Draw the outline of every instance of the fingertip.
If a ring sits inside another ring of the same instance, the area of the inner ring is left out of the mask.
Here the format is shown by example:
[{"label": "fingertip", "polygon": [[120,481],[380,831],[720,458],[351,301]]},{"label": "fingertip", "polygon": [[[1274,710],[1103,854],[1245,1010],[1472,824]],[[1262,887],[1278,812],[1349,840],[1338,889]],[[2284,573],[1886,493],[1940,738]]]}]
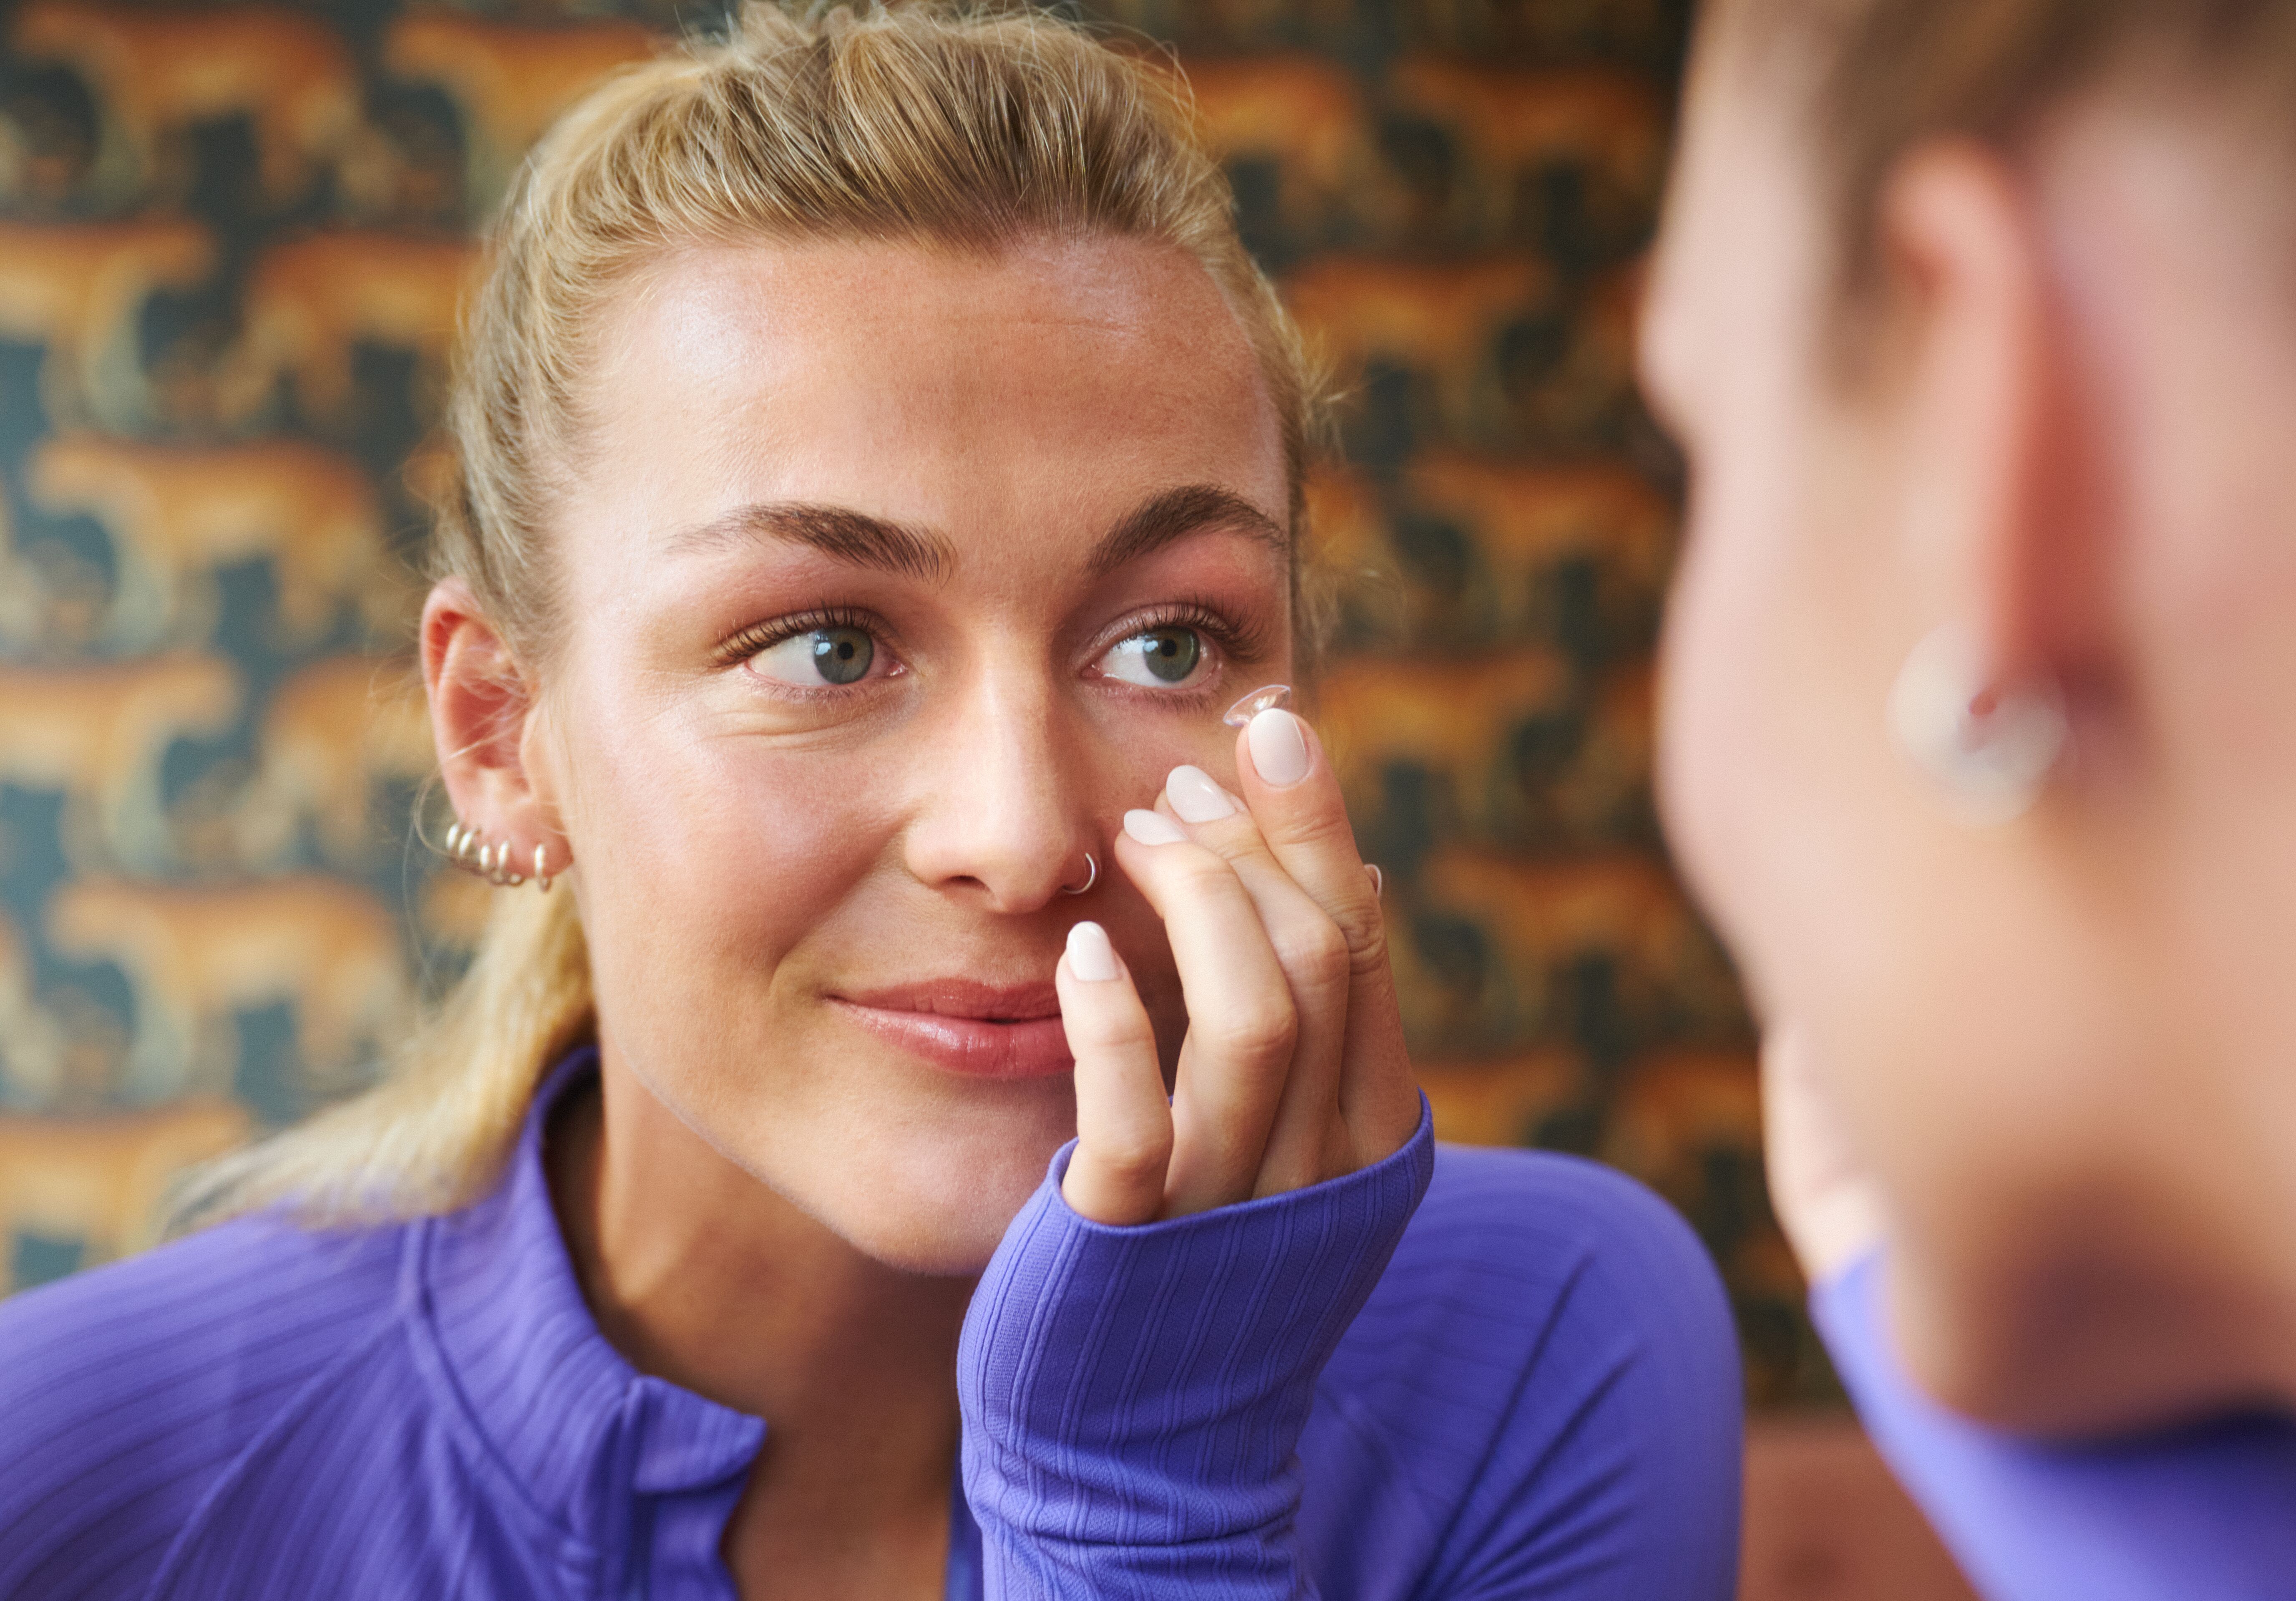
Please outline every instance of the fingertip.
[{"label": "fingertip", "polygon": [[1313,767],[1312,732],[1303,719],[1283,708],[1270,708],[1255,715],[1243,729],[1239,762],[1270,789],[1289,790],[1306,779]]},{"label": "fingertip", "polygon": [[1063,960],[1073,978],[1085,982],[1107,982],[1118,979],[1122,973],[1105,928],[1095,921],[1084,920],[1073,924],[1069,932]]},{"label": "fingertip", "polygon": [[1210,774],[1193,765],[1185,764],[1172,768],[1156,802],[1157,810],[1170,812],[1185,824],[1215,823],[1234,816],[1241,809],[1226,790]]},{"label": "fingertip", "polygon": [[1136,842],[1149,845],[1162,845],[1185,842],[1188,837],[1177,822],[1160,810],[1133,809],[1124,814],[1122,832]]}]

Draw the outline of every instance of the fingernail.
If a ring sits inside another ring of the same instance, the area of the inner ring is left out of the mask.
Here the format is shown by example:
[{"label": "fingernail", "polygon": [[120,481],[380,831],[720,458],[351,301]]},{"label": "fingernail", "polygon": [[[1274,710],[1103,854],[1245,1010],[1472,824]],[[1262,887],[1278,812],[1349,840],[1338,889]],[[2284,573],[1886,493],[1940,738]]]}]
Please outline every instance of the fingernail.
[{"label": "fingernail", "polygon": [[1185,822],[1193,824],[1209,823],[1234,814],[1234,809],[1221,786],[1204,771],[1193,766],[1185,765],[1174,768],[1167,778],[1166,792],[1175,812]]},{"label": "fingernail", "polygon": [[1247,727],[1247,738],[1253,762],[1262,780],[1276,788],[1288,787],[1306,777],[1310,761],[1301,723],[1293,714],[1280,709],[1270,709],[1256,714]]},{"label": "fingernail", "polygon": [[1124,830],[1131,837],[1143,844],[1161,845],[1185,842],[1187,837],[1178,825],[1155,811],[1135,809],[1125,813]]},{"label": "fingernail", "polygon": [[1101,924],[1084,920],[1071,926],[1067,938],[1067,954],[1071,974],[1079,980],[1095,982],[1113,981],[1120,974],[1110,939]]}]

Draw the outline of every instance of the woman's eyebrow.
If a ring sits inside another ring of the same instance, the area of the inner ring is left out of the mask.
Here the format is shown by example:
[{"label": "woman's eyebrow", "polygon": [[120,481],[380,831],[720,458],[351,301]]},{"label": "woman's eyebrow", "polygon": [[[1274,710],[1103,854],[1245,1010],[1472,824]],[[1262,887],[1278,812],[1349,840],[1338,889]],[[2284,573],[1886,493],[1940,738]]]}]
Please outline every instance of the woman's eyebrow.
[{"label": "woman's eyebrow", "polygon": [[1267,544],[1280,557],[1289,562],[1291,545],[1286,530],[1239,495],[1214,485],[1181,486],[1158,494],[1127,513],[1101,538],[1089,557],[1089,568],[1095,574],[1106,574],[1177,539],[1210,526],[1222,525]]},{"label": "woman's eyebrow", "polygon": [[664,546],[665,554],[678,555],[728,543],[772,539],[804,544],[848,564],[878,569],[933,583],[946,578],[956,563],[954,550],[942,536],[841,507],[801,502],[776,502],[739,506],[672,535]]},{"label": "woman's eyebrow", "polygon": [[[956,566],[956,552],[945,536],[842,507],[806,502],[774,502],[738,506],[674,534],[665,542],[664,554],[675,556],[735,542],[773,539],[806,545],[841,562],[938,583]],[[1126,513],[1100,538],[1088,556],[1089,571],[1104,575],[1189,534],[1221,526],[1259,540],[1288,561],[1291,541],[1283,529],[1242,497],[1217,486],[1199,484],[1163,490]]]}]

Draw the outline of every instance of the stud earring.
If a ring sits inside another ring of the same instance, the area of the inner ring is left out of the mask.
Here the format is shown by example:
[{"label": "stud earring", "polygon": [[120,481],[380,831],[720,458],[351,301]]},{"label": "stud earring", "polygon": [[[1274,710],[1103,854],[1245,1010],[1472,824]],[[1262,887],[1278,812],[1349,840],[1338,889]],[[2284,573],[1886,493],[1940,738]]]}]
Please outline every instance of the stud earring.
[{"label": "stud earring", "polygon": [[2013,821],[2031,808],[2063,753],[2070,729],[2060,688],[2046,677],[2007,686],[1996,683],[1976,640],[1963,628],[1950,623],[1931,632],[1911,652],[1894,685],[1889,704],[1889,722],[1902,751],[1940,788],[1956,820],[1972,826],[1997,826]]},{"label": "stud earring", "polygon": [[1097,862],[1093,853],[1087,851],[1086,855],[1087,873],[1082,884],[1072,887],[1062,885],[1062,893],[1073,896],[1081,895],[1090,891],[1097,882]]}]

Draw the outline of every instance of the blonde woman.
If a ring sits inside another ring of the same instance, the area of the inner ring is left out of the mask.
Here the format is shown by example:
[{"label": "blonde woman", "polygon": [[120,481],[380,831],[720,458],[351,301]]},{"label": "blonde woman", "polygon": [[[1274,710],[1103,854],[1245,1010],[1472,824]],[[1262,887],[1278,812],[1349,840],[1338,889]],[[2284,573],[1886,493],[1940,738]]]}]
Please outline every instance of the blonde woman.
[{"label": "blonde woman", "polygon": [[2090,1601],[2265,1601],[2296,1595],[2296,456],[2288,446],[2296,405],[2296,0],[1721,0],[1708,8],[1645,330],[1644,373],[1693,463],[1691,532],[1668,624],[1663,794],[1672,840],[1765,1012],[1772,1193],[1814,1282],[1819,1322],[1872,1430],[1988,1596]]},{"label": "blonde woman", "polygon": [[753,8],[728,38],[613,78],[545,139],[502,221],[451,408],[462,480],[440,522],[420,642],[456,855],[502,886],[483,951],[441,1019],[382,1088],[220,1170],[201,1233],[0,1310],[0,1593],[43,1597],[1724,1597],[1734,1587],[1739,1380],[1719,1287],[1686,1229],[1650,1196],[1592,1166],[1526,1154],[1436,1150],[1400,1037],[1377,899],[1314,731],[1278,702],[1300,668],[1299,506],[1315,396],[1286,318],[1235,239],[1227,192],[1154,76],[1054,21],[911,9],[805,21]]}]

